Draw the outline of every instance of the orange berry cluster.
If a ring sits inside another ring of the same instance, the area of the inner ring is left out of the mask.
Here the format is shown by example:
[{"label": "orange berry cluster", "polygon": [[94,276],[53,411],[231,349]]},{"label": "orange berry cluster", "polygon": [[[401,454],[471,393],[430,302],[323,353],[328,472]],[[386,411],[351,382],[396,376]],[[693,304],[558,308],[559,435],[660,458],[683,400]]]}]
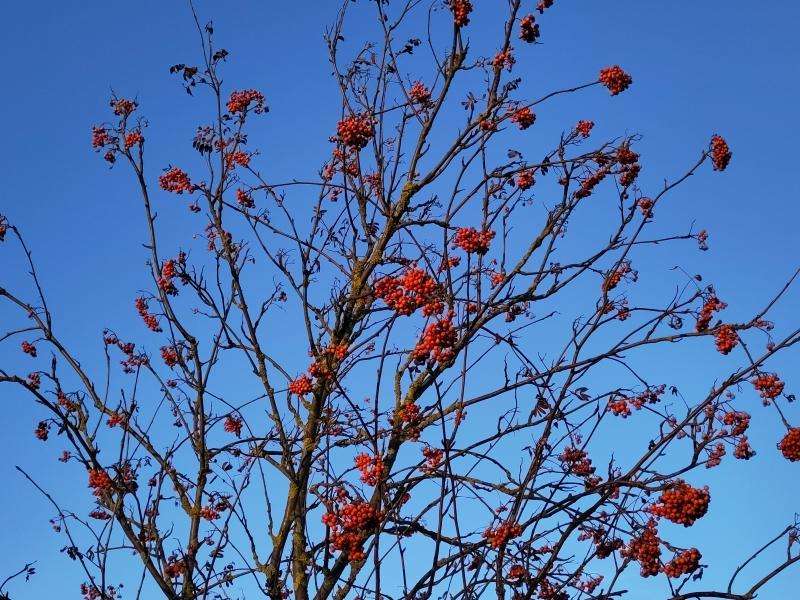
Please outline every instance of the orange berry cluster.
[{"label": "orange berry cluster", "polygon": [[126,422],[126,418],[124,414],[117,413],[111,414],[107,420],[107,424],[109,428],[113,428],[120,424],[124,429]]},{"label": "orange berry cluster", "polygon": [[125,136],[124,143],[125,148],[128,149],[136,145],[140,144],[143,140],[143,135],[139,130],[130,132]]},{"label": "orange berry cluster", "polygon": [[520,20],[520,31],[519,38],[528,43],[534,43],[540,34],[539,25],[535,23],[535,19],[534,15],[527,15]]},{"label": "orange berry cluster", "polygon": [[162,189],[166,191],[181,194],[184,192],[192,192],[194,188],[187,174],[177,167],[173,167],[159,177],[159,184]]},{"label": "orange berry cluster", "polygon": [[[497,54],[492,61],[492,66],[498,69],[506,68],[510,72],[516,62],[511,48]],[[481,128],[483,128],[483,121],[481,124]],[[493,131],[494,127],[491,128]]]},{"label": "orange berry cluster", "polygon": [[800,428],[791,428],[778,444],[778,447],[786,459],[792,462],[800,461]]},{"label": "orange berry cluster", "polygon": [[584,138],[588,138],[592,129],[595,126],[593,121],[580,120],[576,125],[575,130]]},{"label": "orange berry cluster", "polygon": [[751,415],[745,412],[732,411],[727,413],[723,417],[723,423],[731,428],[729,432],[721,431],[721,435],[739,436],[745,433],[749,427],[751,418]]},{"label": "orange berry cluster", "polygon": [[382,278],[375,283],[374,288],[375,297],[383,300],[388,307],[396,311],[398,315],[411,316],[417,309],[422,308],[424,316],[430,316],[443,313],[444,307],[441,298],[441,288],[434,278],[427,274],[423,269],[415,268],[408,268],[400,278],[388,276]]},{"label": "orange berry cluster", "polygon": [[524,130],[530,127],[536,121],[536,115],[527,107],[523,107],[513,113],[510,119],[512,122],[518,125],[519,129]]},{"label": "orange berry cluster", "polygon": [[179,358],[177,350],[174,346],[163,346],[160,350],[161,355],[162,359],[167,366],[170,367],[177,365]]},{"label": "orange berry cluster", "polygon": [[289,383],[288,390],[292,395],[302,396],[313,391],[313,382],[307,375],[303,375]]},{"label": "orange berry cluster", "polygon": [[101,469],[90,469],[88,472],[89,483],[88,484],[93,490],[94,495],[99,496],[103,495],[105,493],[110,491],[112,487],[112,481],[106,471]]},{"label": "orange berry cluster", "polygon": [[253,108],[255,113],[262,113],[268,110],[265,105],[265,99],[263,95],[256,90],[250,90],[236,91],[232,92],[229,100],[227,103],[227,108],[230,113],[245,113],[249,108],[251,104],[255,104]]},{"label": "orange berry cluster", "polygon": [[720,311],[726,308],[727,304],[719,300],[713,293],[706,299],[696,322],[696,332],[702,332],[707,330],[713,317],[713,313]]},{"label": "orange berry cluster", "polygon": [[494,529],[488,528],[484,531],[483,536],[487,541],[488,545],[495,550],[510,540],[519,536],[522,532],[522,528],[519,524],[507,522],[504,522]]},{"label": "orange berry cluster", "polygon": [[593,190],[608,174],[608,170],[604,167],[593,173],[583,180],[579,189],[575,193],[575,197],[578,199],[586,198],[592,194]]},{"label": "orange berry cluster", "polygon": [[372,457],[365,453],[360,453],[355,458],[355,466],[361,473],[361,481],[371,486],[376,486],[382,477],[384,470],[381,456],[376,456]]},{"label": "orange berry cluster", "polygon": [[473,9],[472,4],[470,0],[450,0],[450,8],[454,17],[454,22],[457,27],[462,27],[469,24],[469,15]]},{"label": "orange berry cluster", "polygon": [[40,421],[37,426],[34,432],[36,438],[42,441],[47,441],[49,433],[50,425],[47,421]]},{"label": "orange berry cluster", "polygon": [[225,159],[226,166],[229,168],[235,168],[236,166],[240,166],[246,169],[249,165],[250,159],[250,155],[240,150],[237,150],[226,154]]},{"label": "orange berry cluster", "polygon": [[426,447],[421,451],[426,460],[426,464],[422,469],[427,471],[436,469],[439,465],[444,455],[443,450],[437,448]]},{"label": "orange berry cluster", "polygon": [[738,442],[734,450],[734,457],[741,460],[748,460],[753,457],[756,453],[752,448],[749,443],[747,436],[742,436]]},{"label": "orange berry cluster", "polygon": [[396,410],[392,424],[401,427],[406,426],[405,436],[409,439],[415,441],[419,439],[420,432],[419,427],[419,423],[421,419],[419,406],[412,401],[406,401],[400,408]]},{"label": "orange berry cluster", "polygon": [[653,505],[648,509],[651,514],[665,518],[675,523],[688,527],[692,525],[707,512],[710,500],[710,494],[707,487],[701,489],[693,487],[681,480],[677,480],[670,489],[665,490],[659,499],[659,503]]},{"label": "orange berry cluster", "polygon": [[768,374],[762,373],[755,378],[752,382],[755,388],[759,393],[763,400],[765,405],[777,397],[783,392],[785,384],[780,379],[776,373]]},{"label": "orange berry cluster", "polygon": [[160,332],[163,330],[158,326],[158,321],[155,315],[149,313],[147,301],[142,297],[137,297],[135,301],[136,310],[143,320],[148,329],[154,332]]},{"label": "orange berry cluster", "polygon": [[738,337],[732,325],[721,325],[714,334],[716,347],[721,354],[726,355],[730,353],[734,349],[738,342]]},{"label": "orange berry cluster", "polygon": [[341,551],[351,562],[366,559],[363,544],[370,532],[377,528],[384,517],[383,513],[374,509],[368,502],[357,500],[343,505],[339,504],[335,507],[329,507],[329,511],[323,515],[322,522],[331,529],[330,538],[331,544],[334,551]]},{"label": "orange berry cluster", "polygon": [[632,82],[631,76],[626,73],[619,66],[615,65],[601,70],[599,75],[599,79],[602,84],[610,90],[612,96],[617,95],[628,88]]},{"label": "orange berry cluster", "polygon": [[201,508],[199,512],[199,516],[205,520],[212,521],[220,517],[220,512],[216,510],[215,506],[208,505]]},{"label": "orange berry cluster", "polygon": [[414,350],[412,355],[415,360],[420,363],[430,360],[438,361],[440,363],[446,363],[454,357],[454,352],[453,347],[456,343],[458,337],[450,318],[444,318],[429,325]]},{"label": "orange berry cluster", "polygon": [[468,253],[475,253],[480,255],[484,255],[488,252],[491,242],[495,235],[494,230],[484,229],[480,232],[472,227],[467,228],[459,228],[456,232],[454,239],[455,246],[460,248]]},{"label": "orange berry cluster", "polygon": [[559,458],[565,465],[570,472],[579,476],[588,476],[593,474],[595,470],[590,459],[585,451],[571,446],[565,449],[562,453]]},{"label": "orange berry cluster", "polygon": [[515,564],[510,567],[507,575],[508,579],[517,580],[515,579],[520,579],[526,576],[527,572],[524,566],[520,564]]},{"label": "orange berry cluster", "polygon": [[660,571],[660,558],[661,552],[659,539],[655,520],[651,519],[638,537],[631,539],[624,551],[624,555],[640,563],[640,573],[642,577],[656,576]]},{"label": "orange berry cluster", "polygon": [[23,341],[21,345],[21,349],[23,353],[27,354],[34,358],[37,357],[37,351],[36,346],[27,341]]},{"label": "orange berry cluster", "polygon": [[713,169],[718,171],[722,171],[726,169],[731,159],[732,154],[726,141],[719,135],[716,134],[712,136],[710,144]]},{"label": "orange berry cluster", "polygon": [[136,110],[138,104],[135,100],[121,99],[111,99],[110,105],[115,115],[126,117]]},{"label": "orange berry cluster", "polygon": [[638,272],[632,269],[630,262],[626,260],[621,263],[618,267],[608,274],[602,285],[602,290],[605,294],[612,290],[626,277],[635,282],[638,278]]},{"label": "orange berry cluster", "polygon": [[537,6],[537,11],[541,14],[543,14],[544,10],[553,6],[554,0],[540,0],[540,1]]},{"label": "orange berry cluster", "polygon": [[722,457],[726,455],[726,450],[724,444],[720,442],[715,445],[708,453],[708,457],[705,464],[706,468],[712,468],[717,466],[721,463]]},{"label": "orange berry cluster", "polygon": [[654,201],[649,198],[642,198],[637,201],[637,205],[640,209],[642,214],[645,218],[650,218],[653,216],[652,209],[654,205]]},{"label": "orange berry cluster", "polygon": [[337,124],[337,132],[339,140],[346,146],[359,150],[365,147],[375,134],[375,130],[370,117],[353,115],[344,119]]},{"label": "orange berry cluster", "polygon": [[239,417],[231,415],[228,415],[223,423],[223,427],[226,432],[233,433],[238,437],[241,435],[243,424],[243,420]]},{"label": "orange berry cluster", "polygon": [[93,127],[92,130],[92,147],[97,150],[113,143],[115,140],[105,128]]},{"label": "orange berry cluster", "polygon": [[345,359],[347,356],[349,348],[348,344],[343,342],[341,343],[333,343],[327,346],[322,350],[322,354],[325,355],[330,356],[340,361]]},{"label": "orange berry cluster", "polygon": [[527,170],[519,173],[516,178],[515,185],[521,190],[526,190],[532,187],[535,183],[535,179],[531,170]]},{"label": "orange berry cluster", "polygon": [[238,189],[236,193],[236,199],[238,204],[242,207],[251,209],[255,207],[255,204],[250,194],[240,189]]},{"label": "orange berry cluster", "polygon": [[416,104],[424,108],[431,106],[431,100],[432,96],[430,91],[423,83],[416,81],[409,91],[409,97],[412,103]]},{"label": "orange berry cluster", "polygon": [[663,572],[669,577],[676,578],[694,571],[698,568],[701,555],[697,548],[692,548],[679,553],[663,567]]}]

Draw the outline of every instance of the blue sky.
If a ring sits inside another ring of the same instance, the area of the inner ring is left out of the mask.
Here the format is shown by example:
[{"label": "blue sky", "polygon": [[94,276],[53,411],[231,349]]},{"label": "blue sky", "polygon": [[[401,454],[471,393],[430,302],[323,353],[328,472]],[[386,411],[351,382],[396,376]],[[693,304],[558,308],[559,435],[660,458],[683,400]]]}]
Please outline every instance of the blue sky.
[{"label": "blue sky", "polygon": [[[710,232],[711,252],[674,255],[650,265],[654,271],[687,258],[731,305],[730,315],[746,318],[796,269],[800,188],[795,162],[800,98],[800,37],[796,34],[800,5],[787,1],[763,3],[715,0],[693,3],[620,1],[572,2],[561,0],[541,20],[543,43],[532,60],[516,68],[548,90],[593,80],[600,67],[618,63],[634,76],[634,87],[614,100],[592,89],[591,100],[572,97],[541,111],[542,136],[556,136],[583,117],[597,121],[597,137],[637,132],[644,137],[638,148],[646,160],[643,181],[651,185],[682,172],[716,131],[724,135],[734,152],[731,167],[721,176],[706,170],[672,196],[667,226],[686,227],[693,221]],[[0,9],[6,27],[0,44],[5,60],[0,108],[6,141],[0,148],[0,211],[22,229],[33,252],[62,333],[91,364],[103,326],[126,327],[135,322],[131,299],[147,284],[140,209],[127,171],[112,170],[89,148],[90,126],[106,118],[109,93],[137,97],[148,120],[149,162],[153,169],[191,155],[189,141],[197,124],[204,122],[202,102],[188,98],[168,69],[171,64],[197,60],[197,35],[186,2],[145,0],[133,3],[87,1],[74,3],[7,0]],[[328,138],[340,114],[321,33],[334,15],[337,2],[197,2],[202,19],[213,19],[219,44],[232,54],[223,74],[230,89],[257,88],[264,92],[271,110],[256,138],[268,171],[294,177],[313,176],[329,152]],[[38,574],[27,587],[14,588],[14,598],[39,598],[66,584],[71,594],[81,579],[58,549],[64,542],[49,530],[47,504],[13,469],[19,463],[66,498],[86,498],[82,478],[70,489],[59,489],[58,445],[38,443],[30,433],[42,415],[17,394],[1,390],[5,416],[0,426],[0,478],[7,491],[0,501],[0,576],[25,561],[38,560]],[[709,536],[705,555],[726,558],[734,541],[758,543],[800,508],[786,481],[796,481],[799,467],[780,460],[772,445],[780,430],[773,414],[765,414],[752,439],[760,451],[757,461],[719,470],[717,485],[731,496],[716,504],[703,530]],[[24,268],[4,258],[0,247],[0,285],[24,286]],[[796,324],[797,291],[777,308],[773,318],[781,325]],[[797,569],[761,596],[776,599],[800,583]],[[774,364],[795,390],[798,352]],[[772,506],[745,517],[768,489]],[[686,372],[687,386],[708,386],[708,378]],[[184,234],[193,228],[165,210]],[[479,41],[485,33],[476,22],[468,32]],[[362,23],[356,22],[345,32],[357,39]],[[739,537],[727,537],[733,519]]]}]

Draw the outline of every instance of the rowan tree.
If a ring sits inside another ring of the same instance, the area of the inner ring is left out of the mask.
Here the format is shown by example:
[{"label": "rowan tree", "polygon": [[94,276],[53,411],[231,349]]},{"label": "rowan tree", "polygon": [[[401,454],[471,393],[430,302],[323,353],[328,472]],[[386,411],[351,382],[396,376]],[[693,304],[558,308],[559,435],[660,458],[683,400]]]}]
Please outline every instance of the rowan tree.
[{"label": "rowan tree", "polygon": [[[171,65],[177,83],[208,110],[193,139],[174,146],[171,164],[148,163],[147,105],[117,94],[91,131],[90,145],[113,169],[108,177],[127,178],[140,195],[149,285],[130,298],[141,328],[103,330],[96,357],[77,356],[59,333],[59,321],[71,317],[50,305],[22,231],[0,216],[3,261],[22,261],[31,274],[32,294],[0,286],[0,299],[17,316],[0,338],[4,355],[23,354],[29,369],[0,366],[0,382],[24,389],[42,416],[30,426],[36,439],[65,447],[60,457],[65,475],[87,487],[83,507],[63,507],[49,482],[26,476],[53,504],[52,525],[66,537],[64,550],[86,579],[79,592],[88,600],[138,597],[177,599],[222,598],[501,598],[554,600],[627,597],[631,582],[644,579],[666,598],[753,598],[765,584],[800,561],[797,522],[740,554],[744,565],[776,545],[785,547],[783,559],[749,581],[734,572],[726,590],[704,586],[703,540],[690,529],[720,502],[704,479],[721,461],[758,460],[762,451],[800,462],[800,422],[787,381],[769,365],[800,340],[796,323],[773,329],[770,314],[793,282],[765,297],[761,311],[745,314],[685,265],[674,292],[655,298],[639,281],[639,257],[684,243],[708,250],[708,233],[694,227],[664,235],[651,233],[676,189],[695,177],[720,176],[736,159],[723,136],[710,130],[707,146],[687,151],[686,167],[657,187],[638,185],[644,163],[635,134],[596,140],[590,113],[556,139],[537,137],[537,110],[572,94],[591,104],[593,94],[623,95],[636,79],[620,65],[599,65],[593,79],[546,92],[513,68],[518,54],[536,52],[549,11],[580,9],[509,0],[485,23],[470,0],[343,3],[325,38],[342,113],[329,127],[330,157],[312,181],[265,176],[247,135],[266,119],[295,117],[270,113],[270,96],[284,92],[268,83],[222,81],[226,62],[237,59],[217,45],[212,27],[197,20],[202,52],[198,61]],[[727,376],[708,375],[708,388],[686,391],[653,375],[651,365],[679,343],[725,356]],[[200,236],[185,238],[159,222],[159,206],[181,202]],[[354,10],[371,15],[379,33],[356,44],[341,33]],[[754,448],[747,437],[751,419],[771,423],[776,448]],[[494,31],[494,46],[470,44],[473,27]],[[424,37],[406,36],[411,18],[428,20]],[[592,230],[570,227],[591,214]]]}]

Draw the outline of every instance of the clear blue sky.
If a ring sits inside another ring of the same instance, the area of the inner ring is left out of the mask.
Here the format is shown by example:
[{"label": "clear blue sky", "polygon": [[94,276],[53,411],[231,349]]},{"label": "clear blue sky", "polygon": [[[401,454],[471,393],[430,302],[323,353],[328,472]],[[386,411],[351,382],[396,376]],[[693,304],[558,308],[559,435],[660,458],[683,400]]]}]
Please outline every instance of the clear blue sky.
[{"label": "clear blue sky", "polygon": [[[693,221],[710,232],[711,252],[690,258],[723,299],[735,300],[730,317],[747,318],[799,265],[797,250],[800,190],[796,163],[800,93],[799,3],[784,0],[766,3],[738,0],[710,0],[702,2],[560,1],[541,21],[543,46],[537,50],[536,78],[548,90],[594,79],[600,67],[618,63],[634,76],[634,87],[617,99],[569,100],[540,118],[552,120],[542,135],[571,127],[576,115],[598,121],[598,135],[643,134],[639,149],[645,160],[643,181],[652,185],[678,173],[696,157],[713,132],[724,134],[733,151],[733,162],[724,175],[712,176],[706,171],[672,197],[674,226],[685,227]],[[110,91],[138,98],[150,124],[147,134],[152,169],[190,155],[189,141],[196,125],[204,121],[201,102],[190,101],[167,67],[198,59],[197,36],[186,2],[155,0],[132,2],[38,2],[7,0],[0,7],[4,29],[0,45],[4,59],[0,104],[5,142],[0,148],[0,211],[25,232],[63,334],[88,361],[99,354],[98,337],[103,327],[133,324],[132,297],[147,284],[143,251],[133,251],[144,241],[140,210],[128,174],[109,168],[89,147],[90,126],[105,119]],[[258,143],[270,173],[287,173],[286,179],[314,174],[327,154],[339,111],[321,32],[334,16],[337,2],[265,2],[239,0],[227,2],[197,1],[201,17],[214,20],[218,43],[232,54],[223,75],[232,89],[256,87],[265,93],[271,110]],[[82,579],[59,549],[66,542],[49,530],[50,507],[13,469],[22,464],[67,500],[87,497],[82,477],[72,490],[59,488],[58,445],[37,443],[31,431],[42,415],[17,394],[1,389],[4,418],[0,424],[0,478],[6,492],[0,496],[0,576],[26,561],[38,560],[38,574],[27,587],[11,587],[13,598],[41,598],[65,588],[72,597]],[[796,495],[799,467],[780,460],[773,446],[780,429],[772,413],[764,415],[753,436],[758,460],[714,473],[717,488],[731,495],[715,504],[703,528],[708,536],[703,555],[734,561],[740,547],[756,544],[800,510]],[[24,270],[0,254],[0,284],[22,285]],[[761,596],[780,600],[800,585],[797,569]],[[797,324],[797,292],[773,314],[779,324]],[[796,391],[798,354],[774,364]],[[687,376],[703,392],[709,378]],[[481,37],[479,24],[469,34]],[[769,505],[757,506],[766,494]],[[357,23],[349,34],[358,37]]]}]

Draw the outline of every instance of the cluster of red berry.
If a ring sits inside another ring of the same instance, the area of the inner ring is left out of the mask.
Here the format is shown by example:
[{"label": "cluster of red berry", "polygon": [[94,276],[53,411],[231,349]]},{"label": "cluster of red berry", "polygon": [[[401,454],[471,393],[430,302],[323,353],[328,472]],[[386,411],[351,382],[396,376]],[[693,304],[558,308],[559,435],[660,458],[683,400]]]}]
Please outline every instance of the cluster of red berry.
[{"label": "cluster of red berry", "polygon": [[694,524],[696,520],[700,518],[706,514],[710,501],[710,494],[708,488],[695,488],[681,480],[676,480],[671,487],[663,492],[659,499],[658,503],[649,507],[649,512],[656,516],[665,518],[675,523],[688,527]]},{"label": "cluster of red berry", "polygon": [[577,123],[575,128],[576,132],[580,134],[584,138],[588,138],[592,129],[595,125],[593,121],[582,120]]},{"label": "cluster of red berry", "polygon": [[163,569],[164,576],[170,579],[175,579],[181,576],[186,570],[184,559],[177,559],[177,557],[170,557],[169,561],[165,565]]},{"label": "cluster of red berry", "polygon": [[488,528],[484,531],[483,536],[487,541],[488,545],[492,548],[496,549],[506,543],[510,540],[519,536],[522,532],[522,528],[519,524],[507,522],[504,522],[494,529]]},{"label": "cluster of red berry", "polygon": [[644,528],[638,537],[632,538],[623,552],[623,555],[640,563],[640,573],[642,577],[656,576],[661,570],[660,554],[661,556],[660,540],[658,536],[656,520],[651,519]]},{"label": "cluster of red berry", "polygon": [[515,181],[515,185],[521,190],[526,190],[532,187],[535,183],[535,179],[532,170],[525,170],[518,174]]},{"label": "cluster of red berry", "polygon": [[480,232],[472,227],[467,228],[459,228],[456,232],[454,239],[455,246],[460,248],[468,253],[475,253],[481,255],[487,254],[492,240],[495,236],[495,231],[488,229],[484,229]]},{"label": "cluster of red berry", "polygon": [[88,472],[88,486],[93,489],[94,496],[101,496],[112,489],[112,481],[107,472],[102,469],[90,469]]},{"label": "cluster of red berry", "polygon": [[117,412],[113,412],[107,420],[107,424],[109,428],[113,428],[120,424],[124,428],[127,420],[125,415]]},{"label": "cluster of red berry", "polygon": [[721,354],[726,355],[730,353],[734,349],[738,342],[738,337],[733,326],[728,324],[719,326],[714,334],[716,347]]},{"label": "cluster of red berry", "polygon": [[618,66],[616,65],[600,70],[599,80],[604,86],[608,88],[612,96],[617,95],[628,88],[632,83],[632,77],[626,73]]},{"label": "cluster of red berry", "polygon": [[174,346],[163,346],[160,350],[161,356],[165,364],[169,367],[174,367],[178,362],[179,357],[177,350]]},{"label": "cluster of red berry", "polygon": [[724,430],[720,432],[720,436],[728,436],[726,435],[737,436],[742,435],[746,432],[750,425],[751,415],[746,412],[734,411],[730,411],[725,414],[722,420],[724,424],[730,427],[729,431]]},{"label": "cluster of red berry", "polygon": [[330,538],[331,545],[334,551],[341,551],[351,561],[358,561],[367,558],[362,545],[371,532],[377,529],[384,517],[383,513],[375,509],[367,502],[360,500],[349,502],[343,496],[338,498],[335,504],[329,507],[328,511],[322,516],[322,522],[331,529]]},{"label": "cluster of red berry", "polygon": [[443,450],[431,447],[426,447],[421,451],[426,461],[425,465],[423,466],[423,470],[428,471],[435,470],[441,462],[444,456]]},{"label": "cluster of red berry", "polygon": [[346,146],[359,150],[364,148],[375,135],[375,131],[371,117],[354,115],[344,119],[337,124],[337,134],[340,141]]},{"label": "cluster of red berry", "polygon": [[111,99],[110,105],[115,115],[126,117],[135,111],[138,105],[138,104],[135,100],[121,99]]},{"label": "cluster of red berry", "polygon": [[677,554],[673,559],[664,565],[663,571],[668,577],[675,578],[694,572],[698,568],[701,555],[699,551],[695,548],[691,548]]},{"label": "cluster of red berry", "polygon": [[194,187],[186,173],[179,168],[173,167],[159,177],[159,184],[162,189],[169,192],[180,194],[194,191]]},{"label": "cluster of red berry", "polygon": [[417,344],[412,355],[415,360],[420,363],[430,360],[436,361],[441,364],[452,360],[454,356],[454,347],[458,338],[457,333],[452,324],[451,318],[447,317],[439,320],[429,325],[426,329],[421,339]]},{"label": "cluster of red berry", "polygon": [[570,446],[563,451],[559,458],[570,473],[584,477],[592,475],[595,471],[591,460],[585,451],[576,447]]},{"label": "cluster of red berry", "polygon": [[307,375],[303,375],[289,383],[288,390],[292,395],[303,396],[313,390],[313,382]]},{"label": "cluster of red berry", "polygon": [[432,95],[430,90],[420,81],[416,81],[410,89],[409,92],[409,97],[412,103],[424,108],[431,106]]},{"label": "cluster of red berry", "polygon": [[220,513],[213,505],[208,505],[201,508],[199,512],[199,516],[204,519],[210,521],[216,520],[220,517]]},{"label": "cluster of red berry", "polygon": [[800,461],[800,428],[791,428],[778,444],[778,447],[786,459],[793,462]]},{"label": "cluster of red berry", "polygon": [[242,418],[234,415],[228,415],[224,421],[223,425],[223,429],[229,433],[234,433],[238,438],[241,434],[243,423]]},{"label": "cluster of red berry", "polygon": [[608,174],[608,168],[603,167],[592,173],[581,182],[581,186],[575,193],[575,197],[578,199],[586,198],[592,194],[593,190]]},{"label": "cluster of red berry", "polygon": [[405,427],[405,436],[410,440],[415,441],[419,439],[420,431],[419,426],[421,419],[419,406],[414,401],[407,401],[396,410],[392,424],[401,427]]},{"label": "cluster of red berry", "polygon": [[225,163],[228,168],[234,168],[238,166],[245,168],[249,167],[250,155],[240,150],[236,150],[225,155]]},{"label": "cluster of red berry", "polygon": [[411,316],[417,309],[422,308],[425,316],[439,315],[444,311],[441,289],[436,280],[420,268],[411,267],[405,270],[402,276],[397,278],[389,276],[382,277],[374,285],[374,296],[383,300],[389,308],[396,311],[398,315]]},{"label": "cluster of red berry", "polygon": [[22,352],[29,355],[34,358],[37,357],[37,348],[31,343],[27,341],[23,341],[21,344],[21,348]]},{"label": "cluster of red berry", "polygon": [[646,218],[652,218],[653,214],[652,209],[654,205],[654,201],[649,198],[642,198],[637,201],[637,205],[641,211],[642,215]]},{"label": "cluster of red berry", "polygon": [[136,130],[130,132],[125,136],[124,143],[125,148],[128,149],[143,142],[143,136],[140,130]]},{"label": "cluster of red berry", "polygon": [[617,161],[620,166],[619,175],[620,186],[627,187],[631,185],[636,179],[642,167],[638,164],[639,154],[631,150],[629,146],[623,145],[617,150]]},{"label": "cluster of red berry", "polygon": [[541,14],[543,14],[544,10],[553,6],[554,0],[540,0],[540,1],[537,5],[537,11]]},{"label": "cluster of red berry", "polygon": [[142,297],[137,297],[135,301],[135,306],[138,313],[143,320],[148,329],[154,332],[161,332],[162,330],[158,324],[157,317],[148,311],[148,304],[146,299]]},{"label": "cluster of red berry", "polygon": [[763,373],[757,376],[752,382],[755,388],[759,393],[763,400],[765,405],[769,404],[770,401],[776,398],[783,392],[785,384],[778,376],[776,373],[769,374]]},{"label": "cluster of red berry", "polygon": [[522,131],[533,125],[536,119],[536,115],[527,107],[524,107],[515,111],[509,119],[518,126]]},{"label": "cluster of red berry", "polygon": [[720,311],[726,308],[727,304],[719,300],[711,290],[710,294],[705,301],[696,322],[696,332],[703,332],[707,330],[713,317],[713,313]]},{"label": "cluster of red berry", "polygon": [[35,437],[42,441],[47,441],[49,433],[50,425],[47,421],[40,421],[34,431]]},{"label": "cluster of red berry", "polygon": [[236,195],[236,200],[240,207],[252,209],[256,206],[253,200],[251,195],[243,190],[237,188]]},{"label": "cluster of red berry", "polygon": [[734,452],[734,457],[738,459],[744,460],[748,460],[753,457],[757,453],[751,447],[747,436],[742,436],[736,445]]},{"label": "cluster of red berry", "polygon": [[633,282],[636,282],[638,278],[638,272],[632,269],[630,262],[625,259],[622,263],[607,275],[601,287],[602,291],[606,294],[612,290],[624,279],[628,279]]},{"label": "cluster of red berry", "polygon": [[726,141],[720,136],[715,134],[712,137],[710,142],[712,163],[714,170],[722,171],[726,169],[731,159],[732,154]]},{"label": "cluster of red berry", "polygon": [[470,0],[450,0],[449,5],[454,17],[454,22],[457,27],[462,27],[469,24],[469,15],[473,9],[472,4]]},{"label": "cluster of red berry", "polygon": [[492,66],[497,69],[501,69],[505,68],[508,72],[512,71],[513,67],[516,61],[513,55],[513,51],[510,47],[494,56],[492,62]]},{"label": "cluster of red berry", "polygon": [[253,111],[258,114],[259,113],[267,112],[264,95],[256,90],[252,90],[236,91],[232,92],[229,100],[227,103],[227,108],[230,113],[245,113],[249,108],[251,104],[254,104]]},{"label": "cluster of red berry", "polygon": [[113,143],[114,139],[105,128],[93,127],[92,130],[92,147],[99,150],[109,144]]},{"label": "cluster of red berry", "polygon": [[519,38],[528,43],[532,43],[536,41],[540,34],[539,25],[535,23],[535,19],[534,15],[527,15],[520,20],[520,31]]},{"label": "cluster of red berry", "polygon": [[355,466],[361,473],[361,481],[366,484],[372,486],[376,486],[382,478],[384,471],[381,455],[371,456],[365,453],[360,453],[355,458]]},{"label": "cluster of red berry", "polygon": [[696,236],[697,241],[699,249],[706,252],[709,248],[707,243],[708,237],[708,232],[703,228]]}]

